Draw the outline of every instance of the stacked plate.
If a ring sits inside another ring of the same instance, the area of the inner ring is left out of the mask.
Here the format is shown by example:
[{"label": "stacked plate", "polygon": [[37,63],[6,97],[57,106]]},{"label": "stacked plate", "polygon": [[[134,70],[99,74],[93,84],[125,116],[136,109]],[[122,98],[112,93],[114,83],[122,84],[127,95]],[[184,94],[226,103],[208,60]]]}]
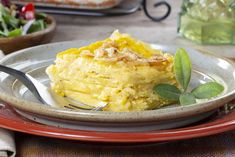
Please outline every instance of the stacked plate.
[{"label": "stacked plate", "polygon": [[37,11],[47,13],[69,15],[78,15],[99,16],[120,15],[130,14],[135,12],[140,8],[142,4],[142,0],[108,0],[111,2],[107,3],[107,1],[103,4],[102,1],[93,2],[98,4],[95,4],[97,5],[91,4],[90,5],[88,1],[84,1],[83,4],[80,5],[81,2],[72,3],[64,1],[65,2],[43,2],[31,0],[23,1],[14,0],[11,2],[17,5],[24,5],[29,2],[34,2],[34,3],[36,7]]},{"label": "stacked plate", "polygon": [[[60,138],[89,141],[118,142],[150,142],[165,141],[183,139],[208,135],[235,129],[235,113],[232,101],[235,97],[235,65],[230,61],[210,54],[204,53],[188,48],[186,48],[189,53],[194,68],[191,83],[191,87],[205,82],[209,82],[215,80],[223,84],[225,88],[225,92],[219,96],[208,101],[186,106],[173,105],[163,108],[155,110],[136,112],[119,112],[72,110],[56,107],[52,107],[39,103],[23,84],[13,77],[0,72],[0,97],[4,102],[0,110],[0,126],[6,128],[27,133]],[[0,61],[1,64],[26,72],[44,84],[49,86],[49,79],[45,73],[45,70],[48,65],[52,64],[57,53],[72,47],[79,47],[87,45],[93,41],[73,41],[44,45],[25,49],[9,55]],[[153,44],[152,48],[161,49],[168,52],[174,52],[181,46],[173,46],[157,45]],[[225,103],[227,107],[224,109]]]}]

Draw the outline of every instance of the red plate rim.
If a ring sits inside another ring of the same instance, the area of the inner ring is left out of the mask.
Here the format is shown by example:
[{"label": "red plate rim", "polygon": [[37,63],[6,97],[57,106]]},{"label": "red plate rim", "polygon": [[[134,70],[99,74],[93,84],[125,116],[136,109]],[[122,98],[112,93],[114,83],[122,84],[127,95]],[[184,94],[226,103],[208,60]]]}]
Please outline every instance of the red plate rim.
[{"label": "red plate rim", "polygon": [[89,131],[75,130],[55,127],[53,126],[49,126],[37,123],[26,119],[17,114],[9,105],[5,105],[4,107],[0,108],[0,127],[15,131],[36,135],[49,137],[63,139],[84,141],[101,142],[124,143],[161,142],[180,140],[199,137],[211,135],[224,132],[226,131],[235,130],[235,109],[228,114],[223,116],[223,117],[213,121],[191,127],[187,127],[176,129],[163,130],[159,131],[144,132],[118,133],[120,132],[103,132]]}]

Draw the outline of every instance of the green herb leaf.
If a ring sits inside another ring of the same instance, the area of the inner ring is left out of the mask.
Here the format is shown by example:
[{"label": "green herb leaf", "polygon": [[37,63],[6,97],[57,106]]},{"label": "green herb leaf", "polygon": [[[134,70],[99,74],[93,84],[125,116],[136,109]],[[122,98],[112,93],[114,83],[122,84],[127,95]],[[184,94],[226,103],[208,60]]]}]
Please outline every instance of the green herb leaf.
[{"label": "green herb leaf", "polygon": [[8,35],[8,37],[15,37],[23,35],[22,34],[22,29],[20,28],[18,29],[14,29],[14,30],[9,32]]},{"label": "green herb leaf", "polygon": [[199,86],[194,89],[193,89],[192,93],[196,98],[201,99],[211,98],[216,96],[222,92],[223,92],[224,88],[222,85],[216,82],[209,82],[204,84],[203,84]]},{"label": "green herb leaf", "polygon": [[48,16],[44,13],[37,13],[36,15],[36,19],[39,20],[40,19],[45,20],[47,17]]},{"label": "green herb leaf", "polygon": [[14,17],[9,14],[5,14],[5,16],[3,17],[6,24],[7,25],[10,27],[14,28],[18,28],[19,26],[19,24],[20,20]]},{"label": "green herb leaf", "polygon": [[185,92],[187,89],[191,76],[191,64],[190,59],[187,53],[184,49],[180,48],[181,49],[178,49],[175,55],[174,64],[174,69],[176,77],[176,79],[179,83]]},{"label": "green herb leaf", "polygon": [[180,96],[181,92],[176,86],[168,84],[159,84],[154,87],[154,91],[161,97],[167,99],[167,100],[178,101]]},{"label": "green herb leaf", "polygon": [[0,13],[0,23],[1,29],[3,32],[3,33],[7,35],[8,34],[8,30],[7,26],[3,17],[3,13],[1,11]]},{"label": "green herb leaf", "polygon": [[45,30],[45,24],[43,20],[38,20],[34,22],[29,29],[27,33],[31,33],[43,30],[44,28]]},{"label": "green herb leaf", "polygon": [[189,57],[187,53],[184,49],[178,49],[175,56],[174,61],[174,66],[175,76],[178,83],[180,84],[183,91],[181,91],[175,86],[168,84],[159,84],[154,87],[154,91],[160,96],[168,100],[170,100],[179,101],[181,105],[187,105],[196,103],[196,99],[201,99],[210,98],[216,96],[221,93],[224,89],[224,87],[220,84],[216,82],[211,82],[204,84],[201,85],[196,88],[191,92],[190,93],[186,93],[188,85],[190,81],[191,77],[191,62]]},{"label": "green herb leaf", "polygon": [[6,33],[0,30],[0,37],[4,37],[8,36],[8,33]]},{"label": "green herb leaf", "polygon": [[190,93],[185,93],[179,96],[181,97],[179,98],[181,106],[182,105],[188,105],[196,103],[196,98],[194,97],[195,96]]},{"label": "green herb leaf", "polygon": [[7,12],[7,11],[4,6],[0,3],[0,11],[2,14],[6,14]]}]

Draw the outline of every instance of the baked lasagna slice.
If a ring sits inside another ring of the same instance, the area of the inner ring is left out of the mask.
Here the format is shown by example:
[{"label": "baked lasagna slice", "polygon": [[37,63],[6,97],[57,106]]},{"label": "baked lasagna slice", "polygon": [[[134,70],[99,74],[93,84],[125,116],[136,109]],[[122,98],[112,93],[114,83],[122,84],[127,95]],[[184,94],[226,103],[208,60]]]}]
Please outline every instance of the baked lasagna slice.
[{"label": "baked lasagna slice", "polygon": [[104,103],[108,105],[103,109],[106,111],[113,111],[117,112],[124,111],[139,111],[157,108],[169,104],[170,102],[161,98],[153,92],[154,85],[161,83],[166,83],[176,85],[176,81],[173,70],[173,56],[160,50],[153,49],[150,45],[135,39],[126,34],[121,34],[116,30],[110,37],[102,41],[99,41],[80,48],[72,48],[57,54],[55,64],[48,67],[46,71],[51,81],[51,87],[59,95],[93,106],[98,106]]}]

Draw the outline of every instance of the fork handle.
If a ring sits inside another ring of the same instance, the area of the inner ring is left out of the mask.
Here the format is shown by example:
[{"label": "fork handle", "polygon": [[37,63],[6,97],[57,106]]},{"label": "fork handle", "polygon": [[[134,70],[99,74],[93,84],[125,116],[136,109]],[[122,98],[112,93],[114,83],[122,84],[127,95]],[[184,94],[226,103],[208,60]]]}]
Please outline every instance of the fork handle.
[{"label": "fork handle", "polygon": [[10,75],[14,77],[24,84],[33,94],[39,101],[45,104],[45,102],[40,95],[37,90],[35,86],[32,82],[27,76],[26,74],[18,70],[11,68],[1,65],[0,66],[0,71],[1,71]]}]

